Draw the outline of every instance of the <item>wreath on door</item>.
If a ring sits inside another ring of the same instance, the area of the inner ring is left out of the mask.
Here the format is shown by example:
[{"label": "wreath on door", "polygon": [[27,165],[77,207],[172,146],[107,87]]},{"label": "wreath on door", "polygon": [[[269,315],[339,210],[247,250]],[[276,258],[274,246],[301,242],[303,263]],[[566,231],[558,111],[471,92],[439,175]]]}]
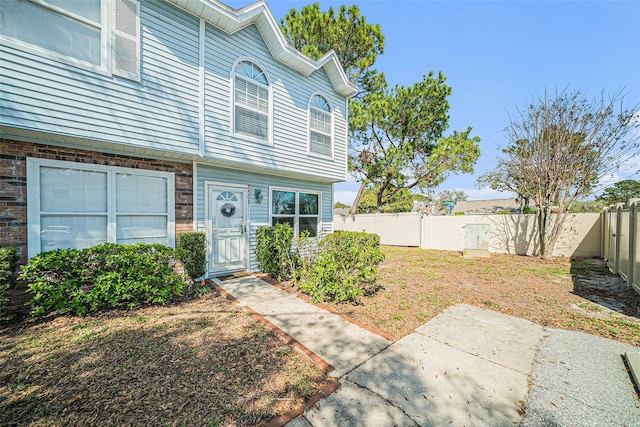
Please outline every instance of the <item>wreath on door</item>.
[{"label": "wreath on door", "polygon": [[231,203],[224,203],[220,210],[223,216],[227,217],[231,217],[235,214],[236,210],[236,207]]}]

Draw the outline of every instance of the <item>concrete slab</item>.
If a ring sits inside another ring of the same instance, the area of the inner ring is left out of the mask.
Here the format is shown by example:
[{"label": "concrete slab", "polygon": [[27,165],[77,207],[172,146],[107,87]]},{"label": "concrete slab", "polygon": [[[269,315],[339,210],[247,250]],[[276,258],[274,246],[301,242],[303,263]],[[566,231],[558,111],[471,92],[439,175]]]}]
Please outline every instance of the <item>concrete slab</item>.
[{"label": "concrete slab", "polygon": [[631,373],[635,383],[636,389],[640,389],[640,352],[636,351],[627,351],[625,354],[625,358],[627,362],[627,365]]},{"label": "concrete slab", "polygon": [[526,375],[530,374],[531,364],[543,335],[543,327],[527,320],[464,304],[460,304],[447,309],[441,314],[418,328],[416,332],[471,354],[515,370]]},{"label": "concrete slab", "polygon": [[347,379],[375,393],[400,408],[419,425],[426,426],[455,425],[459,426],[490,425],[500,426],[517,425],[521,418],[520,411],[527,392],[527,375],[486,360],[419,334],[412,334],[402,339],[349,374]]},{"label": "concrete slab", "polygon": [[336,377],[340,377],[386,348],[391,343],[379,336],[357,326],[345,320],[338,316],[303,301],[293,295],[287,297],[264,301],[249,305],[255,310],[281,329],[304,345],[334,367],[335,371],[330,374]]},{"label": "concrete slab", "polygon": [[386,401],[378,395],[349,381],[341,381],[342,385],[337,391],[317,403],[315,407],[305,413],[304,416],[313,427],[355,426],[374,427],[401,426],[415,427],[416,423],[399,408]]},{"label": "concrete slab", "polygon": [[[386,348],[390,342],[376,334],[372,333],[349,322],[336,315],[302,300],[254,277],[244,277],[220,282],[220,286],[239,300],[242,305],[247,305],[330,364],[336,369],[330,375],[340,377]],[[272,291],[271,288],[279,292]]]},{"label": "concrete slab", "polygon": [[223,281],[213,277],[214,282],[220,286],[226,291],[240,301],[243,306],[250,305],[261,301],[280,298],[290,296],[291,294],[257,278],[252,276],[247,276]]},{"label": "concrete slab", "polygon": [[600,337],[578,332],[550,328],[535,359],[531,379],[532,385],[526,403],[527,408],[521,426],[526,427],[569,426],[640,426],[640,404],[628,373],[623,362],[622,355],[631,351],[639,351],[636,347]]}]

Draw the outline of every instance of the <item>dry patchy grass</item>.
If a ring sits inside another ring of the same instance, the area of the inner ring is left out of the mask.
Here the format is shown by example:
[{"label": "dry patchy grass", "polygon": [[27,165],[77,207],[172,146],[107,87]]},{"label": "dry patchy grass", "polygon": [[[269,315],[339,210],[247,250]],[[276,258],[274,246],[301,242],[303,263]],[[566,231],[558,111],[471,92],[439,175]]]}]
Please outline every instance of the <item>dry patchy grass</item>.
[{"label": "dry patchy grass", "polygon": [[565,259],[543,260],[538,258],[512,255],[493,254],[487,259],[464,259],[459,252],[439,251],[400,247],[382,247],[387,259],[379,267],[378,280],[385,287],[374,296],[363,298],[360,305],[340,304],[328,305],[331,309],[399,338],[407,334],[451,305],[465,303],[528,319],[542,325],[582,331],[640,346],[640,295],[624,285],[620,278],[609,273],[602,260],[582,259],[573,260]]},{"label": "dry patchy grass", "polygon": [[196,425],[225,426],[261,424],[294,408],[328,381],[325,373],[238,307],[219,296],[209,294],[199,299],[165,307],[155,307],[123,312],[109,312],[89,317],[60,317],[42,322],[29,321],[0,327],[0,425],[76,426],[105,425]]}]

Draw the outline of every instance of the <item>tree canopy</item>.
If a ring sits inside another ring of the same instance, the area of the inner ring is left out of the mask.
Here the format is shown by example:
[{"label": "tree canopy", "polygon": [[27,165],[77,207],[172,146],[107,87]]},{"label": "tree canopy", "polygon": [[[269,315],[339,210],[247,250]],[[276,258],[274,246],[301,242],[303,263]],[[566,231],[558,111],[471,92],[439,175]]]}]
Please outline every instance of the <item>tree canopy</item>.
[{"label": "tree canopy", "polygon": [[510,145],[502,150],[503,157],[499,158],[497,166],[489,176],[494,185],[514,191],[535,204],[538,238],[538,254],[542,257],[550,257],[568,214],[577,199],[591,194],[602,176],[616,171],[623,162],[639,152],[638,135],[630,131],[639,124],[633,119],[637,109],[623,109],[623,98],[619,95],[590,99],[578,91],[564,91],[556,94],[547,94],[531,103],[511,117],[505,133]]},{"label": "tree canopy", "polygon": [[409,190],[403,189],[394,193],[393,196],[385,199],[384,204],[381,209],[378,209],[377,196],[379,191],[374,187],[370,188],[365,188],[357,208],[356,214],[363,214],[380,212],[387,213],[410,212],[414,205],[414,201],[421,198],[424,199],[424,196],[416,195],[412,194]]},{"label": "tree canopy", "polygon": [[430,73],[419,82],[407,87],[399,86],[389,88],[384,76],[374,68],[375,61],[384,50],[384,37],[379,25],[368,23],[356,5],[330,8],[324,13],[317,2],[298,11],[292,9],[280,22],[281,29],[290,44],[312,58],[318,59],[331,50],[335,51],[348,77],[360,87],[360,93],[349,102],[349,169],[362,184],[353,206],[354,214],[366,186],[377,188],[376,209],[382,212],[384,204],[396,199],[399,193],[438,185],[451,173],[471,173],[479,155],[478,138],[470,136],[471,128],[445,136],[448,125],[449,104],[446,99],[451,93],[451,88],[445,84],[445,75]]},{"label": "tree canopy", "polygon": [[367,23],[366,17],[362,16],[357,5],[348,6],[342,5],[336,10],[331,6],[325,13],[321,10],[318,2],[305,6],[299,11],[292,8],[280,22],[280,28],[291,45],[313,59],[319,59],[331,50],[335,52],[349,79],[358,85],[363,93],[372,90],[380,84],[383,78],[373,67],[378,56],[384,52],[384,38],[380,25]]},{"label": "tree canopy", "polygon": [[640,182],[636,180],[628,179],[617,182],[604,190],[602,194],[597,196],[596,199],[604,201],[607,204],[625,203],[629,201],[629,199],[636,198],[640,198]]},{"label": "tree canopy", "polygon": [[451,88],[445,84],[446,79],[442,73],[435,75],[431,72],[420,81],[409,87],[396,85],[393,89],[375,91],[365,95],[364,102],[353,105],[352,116],[352,139],[350,161],[350,169],[361,181],[373,184],[377,190],[377,205],[380,212],[385,201],[394,197],[397,192],[404,190],[424,190],[441,184],[450,173],[473,173],[473,167],[480,153],[478,145],[479,137],[470,137],[471,127],[462,132],[454,131],[447,137],[449,104],[447,98],[451,93]]}]

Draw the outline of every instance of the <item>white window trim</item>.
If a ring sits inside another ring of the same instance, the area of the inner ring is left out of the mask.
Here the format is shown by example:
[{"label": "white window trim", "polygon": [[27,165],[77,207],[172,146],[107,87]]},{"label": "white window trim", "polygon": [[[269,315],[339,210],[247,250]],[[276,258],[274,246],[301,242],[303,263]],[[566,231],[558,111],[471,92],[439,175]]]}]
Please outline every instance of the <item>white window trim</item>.
[{"label": "white window trim", "polygon": [[[322,220],[322,191],[317,191],[291,188],[289,187],[281,187],[269,186],[269,225],[273,225],[273,217],[294,217],[294,237],[299,237],[299,217],[317,217],[316,232],[316,238],[320,237],[323,229]],[[289,214],[285,215],[273,215],[273,191],[294,192],[295,194],[295,212],[293,215]],[[301,215],[299,212],[299,193],[312,194],[316,194],[318,197],[318,215]]]},{"label": "white window trim", "polygon": [[[43,48],[8,36],[0,35],[0,44],[53,61],[109,77],[118,76],[139,82],[141,77],[141,56],[140,51],[141,45],[140,5],[137,0],[128,0],[137,4],[138,15],[137,17],[138,39],[137,53],[138,67],[137,75],[124,75],[120,73],[114,73],[114,62],[115,14],[115,0],[101,0],[101,21],[99,26],[90,25],[101,30],[101,54],[100,59],[101,65],[96,65]],[[86,23],[87,20],[72,13],[64,12],[59,8],[41,0],[26,0],[32,3],[70,18]]]},{"label": "white window trim", "polygon": [[167,234],[168,246],[175,247],[175,174],[171,172],[166,172],[110,166],[97,165],[85,163],[62,161],[27,157],[27,191],[28,255],[29,259],[41,253],[41,227],[40,220],[41,216],[40,201],[40,166],[94,171],[107,173],[107,242],[117,242],[115,200],[116,196],[115,187],[116,175],[120,173],[167,178]]},{"label": "white window trim", "polygon": [[[274,113],[273,90],[272,82],[265,68],[257,61],[249,57],[241,57],[234,62],[231,69],[230,80],[231,93],[230,100],[230,109],[231,113],[230,128],[230,134],[237,138],[262,144],[273,146],[273,119]],[[238,64],[244,61],[248,61],[253,63],[262,70],[269,86],[265,86],[255,80],[252,82],[267,89],[269,98],[268,103],[268,119],[267,140],[240,133],[235,132],[235,88],[236,76],[249,81],[247,77],[236,73],[235,69]]]},{"label": "white window trim", "polygon": [[[307,152],[310,156],[314,156],[327,159],[334,159],[334,154],[335,140],[334,135],[335,121],[333,113],[334,109],[330,101],[327,96],[319,92],[315,92],[310,96],[308,104],[307,121],[308,137]],[[330,110],[328,113],[330,116],[331,133],[329,134],[318,132],[324,135],[329,135],[331,142],[331,147],[330,154],[328,155],[316,152],[311,150],[311,137],[312,133],[311,124],[311,110],[313,109],[326,113],[326,111],[317,108],[311,105],[312,99],[318,95],[326,100]]]}]

